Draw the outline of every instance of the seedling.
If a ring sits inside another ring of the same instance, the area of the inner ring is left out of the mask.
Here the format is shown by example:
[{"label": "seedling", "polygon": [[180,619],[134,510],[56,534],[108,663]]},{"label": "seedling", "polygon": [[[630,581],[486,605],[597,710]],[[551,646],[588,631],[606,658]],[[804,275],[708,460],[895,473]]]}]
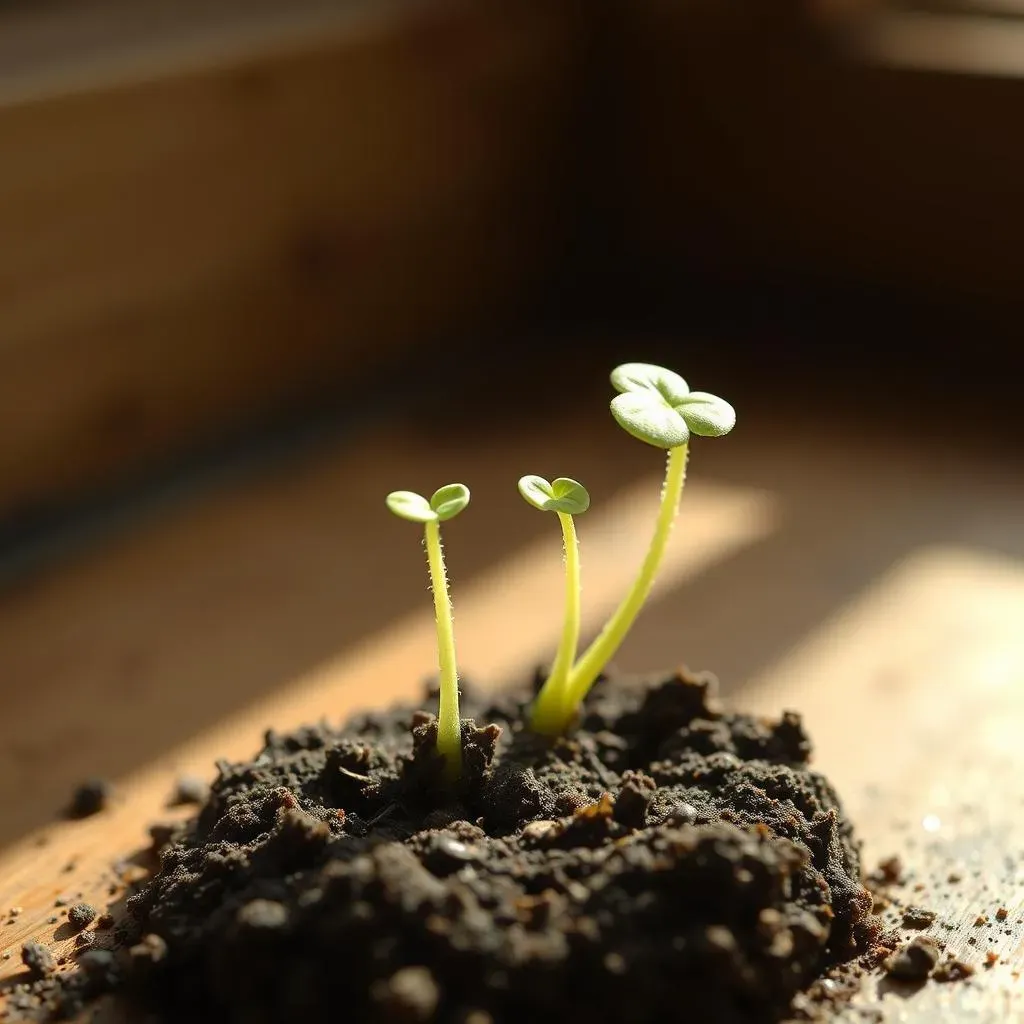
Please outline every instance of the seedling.
[{"label": "seedling", "polygon": [[540,476],[523,476],[518,483],[520,493],[528,503],[543,511],[553,511],[557,514],[562,530],[565,559],[565,606],[562,633],[550,674],[541,689],[531,711],[531,725],[535,731],[552,734],[560,733],[571,713],[568,688],[569,676],[577,650],[580,628],[580,570],[578,544],[573,516],[587,511],[591,497],[584,486],[571,478],[558,478],[550,483]]},{"label": "seedling", "polygon": [[734,408],[722,399],[705,392],[691,392],[684,378],[655,364],[628,363],[619,366],[611,373],[611,382],[619,393],[611,402],[611,412],[617,423],[633,437],[669,452],[654,533],[639,572],[629,591],[596,638],[570,671],[564,702],[560,705],[561,729],[567,727],[576,709],[623,641],[649,595],[661,563],[678,509],[685,480],[689,443],[692,434],[711,437],[722,436],[733,428],[736,418]]},{"label": "seedling", "polygon": [[462,484],[454,483],[440,488],[428,499],[413,491],[395,491],[387,494],[386,506],[398,517],[422,524],[435,611],[440,678],[437,749],[444,759],[445,777],[453,783],[460,777],[462,768],[458,680],[452,612],[440,533],[440,524],[453,518],[465,509],[471,499],[469,489]]}]

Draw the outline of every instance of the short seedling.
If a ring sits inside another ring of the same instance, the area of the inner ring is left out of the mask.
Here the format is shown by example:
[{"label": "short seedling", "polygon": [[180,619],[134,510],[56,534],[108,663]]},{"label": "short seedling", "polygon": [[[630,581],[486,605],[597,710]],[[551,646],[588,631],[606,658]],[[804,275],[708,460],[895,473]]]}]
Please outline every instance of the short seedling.
[{"label": "short seedling", "polygon": [[593,642],[572,668],[568,680],[565,699],[560,706],[560,730],[566,728],[588,691],[620,646],[649,595],[665,551],[684,485],[690,436],[722,436],[733,428],[736,417],[733,407],[722,399],[704,392],[691,392],[685,380],[673,372],[652,364],[629,363],[618,366],[611,374],[611,382],[619,393],[611,402],[612,415],[622,428],[641,441],[669,452],[654,535],[637,577],[623,600]]},{"label": "short seedling", "polygon": [[590,496],[581,483],[569,478],[558,478],[550,483],[540,476],[523,476],[518,483],[519,491],[527,502],[540,510],[556,512],[562,529],[565,558],[565,607],[562,633],[551,671],[532,708],[531,727],[541,733],[556,734],[563,731],[566,720],[572,716],[572,709],[568,707],[569,695],[568,688],[570,671],[576,655],[580,629],[580,571],[578,545],[573,516],[585,512],[590,506]]},{"label": "short seedling", "polygon": [[460,777],[462,766],[458,679],[452,612],[441,541],[440,524],[453,518],[465,509],[470,500],[470,492],[463,484],[455,483],[440,488],[428,499],[412,491],[393,491],[386,496],[386,505],[395,515],[424,526],[424,540],[435,610],[440,678],[437,749],[444,760],[445,778],[453,783]]}]

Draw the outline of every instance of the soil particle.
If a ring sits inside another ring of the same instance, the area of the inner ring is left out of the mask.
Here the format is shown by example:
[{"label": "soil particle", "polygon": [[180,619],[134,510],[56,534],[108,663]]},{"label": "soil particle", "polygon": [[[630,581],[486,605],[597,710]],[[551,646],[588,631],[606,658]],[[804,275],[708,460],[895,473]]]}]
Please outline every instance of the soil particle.
[{"label": "soil particle", "polygon": [[113,795],[113,788],[110,783],[102,779],[92,779],[82,783],[75,789],[66,812],[67,817],[74,819],[81,819],[97,814],[107,807]]},{"label": "soil particle", "polygon": [[883,966],[888,976],[897,980],[911,982],[925,982],[938,963],[940,954],[939,946],[934,940],[926,936],[917,936],[886,960]]},{"label": "soil particle", "polygon": [[89,976],[103,978],[111,983],[116,979],[117,965],[115,954],[109,950],[91,949],[78,954],[77,962],[82,971]]},{"label": "soil particle", "polygon": [[910,906],[904,910],[902,917],[902,926],[909,929],[921,929],[929,927],[937,918],[937,912],[917,906]]},{"label": "soil particle", "polygon": [[709,699],[709,679],[680,673],[642,687],[596,686],[572,735],[553,742],[524,730],[526,698],[464,699],[464,776],[456,788],[444,786],[433,716],[408,709],[359,716],[338,730],[324,725],[268,735],[252,762],[222,763],[198,817],[162,849],[160,873],[127,903],[136,934],[129,958],[129,991],[161,1020],[203,1024],[271,1024],[338,1019],[463,1024],[513,1020],[610,1022],[662,1019],[685,991],[688,1019],[727,1024],[766,1024],[789,1017],[795,998],[836,965],[871,955],[882,933],[860,873],[859,847],[831,784],[808,766],[811,746],[796,714],[773,721],[725,712]]},{"label": "soil particle", "polygon": [[42,978],[52,973],[56,968],[56,963],[53,955],[49,948],[43,944],[36,941],[28,941],[21,947],[21,961],[27,969],[31,978]]},{"label": "soil particle", "polygon": [[899,884],[904,878],[905,873],[903,863],[899,855],[890,855],[880,861],[874,870],[868,875],[867,882],[872,888],[879,888]]},{"label": "soil particle", "polygon": [[975,972],[975,967],[955,957],[950,957],[938,965],[932,973],[933,980],[944,983],[961,981],[970,978]]},{"label": "soil particle", "polygon": [[77,930],[85,929],[97,916],[97,912],[93,906],[87,903],[81,902],[72,905],[68,911],[68,924],[73,928]]}]

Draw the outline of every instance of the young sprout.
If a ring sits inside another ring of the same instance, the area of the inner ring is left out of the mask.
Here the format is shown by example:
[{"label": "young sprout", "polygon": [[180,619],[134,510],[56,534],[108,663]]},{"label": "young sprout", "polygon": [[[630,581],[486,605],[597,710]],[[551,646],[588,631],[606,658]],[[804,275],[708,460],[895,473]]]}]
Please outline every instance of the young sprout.
[{"label": "young sprout", "polygon": [[676,373],[656,365],[641,363],[628,363],[619,366],[611,373],[611,382],[619,393],[611,402],[611,412],[617,423],[631,435],[648,444],[668,451],[667,466],[654,533],[637,577],[621,603],[570,672],[563,728],[568,725],[572,715],[624,639],[649,595],[664,554],[684,486],[690,435],[717,437],[728,433],[736,423],[735,411],[729,403],[709,393],[691,391],[685,380]]},{"label": "young sprout", "polygon": [[558,478],[550,483],[540,476],[523,476],[518,483],[520,493],[528,503],[543,511],[553,511],[557,514],[562,530],[565,558],[565,613],[560,641],[550,673],[539,693],[531,712],[533,730],[543,733],[557,734],[563,731],[565,723],[572,713],[568,692],[569,673],[576,655],[580,629],[580,575],[578,545],[573,516],[587,511],[591,498],[583,485],[571,478]]},{"label": "young sprout", "polygon": [[459,711],[459,695],[452,613],[440,534],[440,524],[453,518],[465,509],[470,500],[470,492],[463,484],[455,483],[439,488],[429,500],[417,493],[409,491],[393,491],[386,496],[387,507],[398,517],[424,525],[424,540],[435,609],[440,680],[437,749],[444,759],[446,779],[456,781],[461,773],[461,725]]}]

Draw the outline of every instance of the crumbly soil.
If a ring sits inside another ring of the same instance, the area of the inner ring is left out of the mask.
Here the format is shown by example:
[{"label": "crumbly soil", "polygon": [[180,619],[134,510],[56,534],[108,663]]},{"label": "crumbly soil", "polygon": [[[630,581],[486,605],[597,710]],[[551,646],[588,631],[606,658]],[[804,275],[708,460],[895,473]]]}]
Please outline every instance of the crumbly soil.
[{"label": "crumbly soil", "polygon": [[858,846],[829,781],[809,767],[810,745],[797,714],[770,721],[722,711],[710,697],[707,679],[682,673],[635,685],[598,684],[571,736],[553,741],[526,732],[525,696],[464,697],[464,778],[455,790],[442,781],[433,716],[407,708],[359,716],[337,730],[324,724],[281,735],[270,731],[253,762],[220,765],[206,802],[191,825],[160,833],[161,869],[128,905],[131,922],[117,960],[106,950],[79,954],[80,970],[21,987],[11,1005],[18,1019],[57,1019],[113,987],[128,993],[157,1021],[207,1024],[285,1024],[324,1021],[465,1024],[586,1020],[589,1024],[675,1020],[727,1024],[826,1019],[855,986],[853,963],[882,957],[880,924],[861,878]]},{"label": "crumbly soil", "polygon": [[249,764],[223,764],[196,823],[163,850],[161,872],[128,906],[140,931],[159,952],[135,978],[134,992],[167,1020],[243,1024],[346,1020],[475,1024],[521,1020],[611,1022],[675,1019],[741,1024],[784,1019],[796,995],[831,966],[867,954],[880,935],[870,896],[860,883],[859,850],[830,783],[807,766],[811,747],[797,715],[770,721],[723,712],[712,703],[705,679],[681,673],[640,687],[598,685],[571,737],[553,742],[526,732],[521,698],[465,699],[464,740],[464,774],[456,791],[443,785],[434,746],[434,717],[408,708],[357,717],[338,730],[324,725],[266,736],[263,750]]}]

